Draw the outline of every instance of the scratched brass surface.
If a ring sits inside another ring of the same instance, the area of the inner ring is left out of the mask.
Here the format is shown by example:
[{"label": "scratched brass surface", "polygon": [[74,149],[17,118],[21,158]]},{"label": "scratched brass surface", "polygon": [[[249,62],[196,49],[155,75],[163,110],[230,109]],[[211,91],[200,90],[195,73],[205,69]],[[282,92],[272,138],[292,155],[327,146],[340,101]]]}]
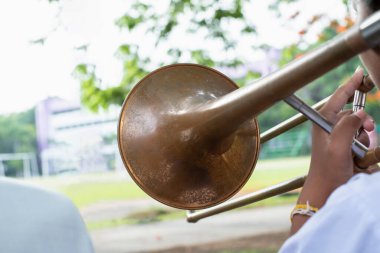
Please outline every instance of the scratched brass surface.
[{"label": "scratched brass surface", "polygon": [[197,209],[209,207],[224,201],[234,195],[245,183],[249,178],[254,168],[257,159],[259,148],[259,132],[257,121],[253,119],[246,121],[233,133],[220,139],[220,133],[216,136],[202,127],[202,122],[207,121],[212,115],[197,112],[197,108],[236,89],[236,84],[224,75],[212,69],[203,66],[190,64],[179,64],[164,67],[153,72],[140,81],[129,94],[123,106],[119,121],[118,134],[119,148],[124,163],[130,175],[141,188],[152,197],[163,203],[177,208],[188,209]]}]

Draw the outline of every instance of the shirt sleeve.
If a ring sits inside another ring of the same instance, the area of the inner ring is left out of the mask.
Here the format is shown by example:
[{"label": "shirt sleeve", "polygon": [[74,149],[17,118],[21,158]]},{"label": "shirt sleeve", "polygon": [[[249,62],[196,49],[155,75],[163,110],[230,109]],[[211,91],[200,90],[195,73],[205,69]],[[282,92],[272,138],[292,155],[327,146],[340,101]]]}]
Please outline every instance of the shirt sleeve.
[{"label": "shirt sleeve", "polygon": [[[380,181],[375,180],[367,175],[360,175],[355,177],[346,184],[338,188],[330,197],[324,207],[305,223],[303,227],[294,235],[288,239],[279,251],[281,253],[316,252],[343,252],[348,253],[359,252],[364,253],[379,252],[380,248],[380,240],[379,213],[380,201],[378,188]],[[376,177],[380,179],[380,174]]]}]

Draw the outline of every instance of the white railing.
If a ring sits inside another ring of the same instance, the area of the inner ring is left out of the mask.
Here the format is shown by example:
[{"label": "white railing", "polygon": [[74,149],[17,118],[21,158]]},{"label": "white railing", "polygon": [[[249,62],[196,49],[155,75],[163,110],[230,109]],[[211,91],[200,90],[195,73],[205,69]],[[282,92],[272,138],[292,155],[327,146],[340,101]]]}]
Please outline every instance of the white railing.
[{"label": "white railing", "polygon": [[36,156],[34,153],[3,153],[1,154],[0,155],[0,176],[5,176],[5,167],[4,162],[9,161],[18,160],[22,160],[23,162],[22,168],[23,170],[23,176],[25,177],[29,177],[38,175],[38,168]]}]

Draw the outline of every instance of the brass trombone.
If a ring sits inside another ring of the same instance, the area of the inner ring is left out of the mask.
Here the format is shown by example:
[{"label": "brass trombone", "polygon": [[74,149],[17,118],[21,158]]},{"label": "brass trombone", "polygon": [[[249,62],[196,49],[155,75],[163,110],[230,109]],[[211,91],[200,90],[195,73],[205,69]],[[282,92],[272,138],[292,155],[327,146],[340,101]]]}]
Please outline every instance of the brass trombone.
[{"label": "brass trombone", "polygon": [[[148,195],[169,206],[189,210],[207,209],[188,214],[188,220],[194,222],[205,217],[290,190],[301,187],[306,177],[301,177],[237,199],[218,205],[237,193],[250,177],[257,161],[260,143],[269,140],[281,132],[298,124],[306,117],[328,132],[334,127],[315,110],[326,101],[320,103],[314,109],[308,106],[292,93],[310,82],[362,52],[380,45],[380,12],[376,12],[359,26],[356,26],[312,52],[248,86],[238,89],[234,82],[216,70],[195,64],[177,64],[163,67],[149,74],[138,83],[129,94],[124,103],[121,111],[118,128],[118,143],[122,159],[131,177]],[[256,116],[282,99],[305,116],[296,116],[288,122],[260,135]],[[352,146],[356,164],[362,168],[378,162],[380,157],[380,148],[368,151],[366,147],[354,139]]]}]

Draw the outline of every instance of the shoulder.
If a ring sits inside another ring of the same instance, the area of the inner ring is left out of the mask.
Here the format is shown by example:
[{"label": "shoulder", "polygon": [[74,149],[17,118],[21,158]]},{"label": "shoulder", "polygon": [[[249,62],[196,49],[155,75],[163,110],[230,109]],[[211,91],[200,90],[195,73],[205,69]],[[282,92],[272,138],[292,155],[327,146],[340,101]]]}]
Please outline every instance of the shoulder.
[{"label": "shoulder", "polygon": [[376,252],[380,245],[380,213],[374,210],[380,209],[380,173],[371,175],[360,174],[353,177],[349,182],[335,190],[326,203],[324,207],[305,224],[297,233],[287,240],[283,247],[281,252]]},{"label": "shoulder", "polygon": [[83,221],[77,209],[69,199],[63,195],[34,186],[25,184],[18,181],[5,178],[0,178],[0,200],[1,206],[0,225],[0,252],[87,252],[92,252],[92,248],[90,240]]},{"label": "shoulder", "polygon": [[[0,201],[2,204],[2,215],[0,219],[5,219],[5,215],[9,218],[18,216],[25,213],[28,213],[25,218],[33,216],[36,218],[42,217],[45,219],[50,219],[65,218],[65,216],[76,218],[79,214],[76,208],[68,198],[58,193],[35,186],[26,184],[15,180],[4,178],[0,178]],[[45,212],[49,216],[44,216]]]},{"label": "shoulder", "polygon": [[367,214],[376,215],[375,219],[380,218],[380,213],[371,211],[380,208],[380,173],[368,174],[360,173],[351,178],[347,183],[338,188],[332,193],[327,202],[324,208],[325,209],[331,208],[336,205],[342,208],[347,205],[352,206],[353,209]]}]

